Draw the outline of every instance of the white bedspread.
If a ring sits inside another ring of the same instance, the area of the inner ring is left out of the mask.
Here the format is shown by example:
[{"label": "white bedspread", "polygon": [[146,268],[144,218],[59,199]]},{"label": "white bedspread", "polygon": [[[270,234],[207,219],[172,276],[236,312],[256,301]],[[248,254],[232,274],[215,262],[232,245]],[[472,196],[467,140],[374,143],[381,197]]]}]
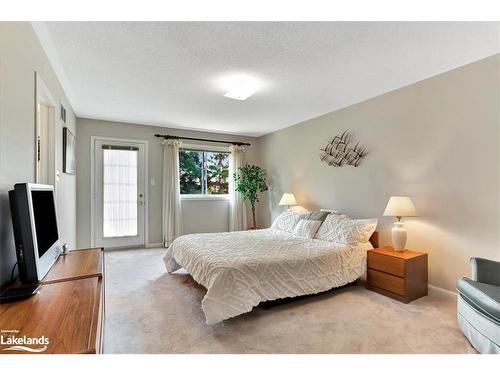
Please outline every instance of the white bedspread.
[{"label": "white bedspread", "polygon": [[200,284],[207,288],[207,292],[202,302],[207,324],[213,324],[249,311],[255,306],[264,301],[317,293],[352,282],[365,272],[367,251],[315,239],[305,239],[293,236],[287,232],[270,229],[237,232],[198,234],[185,235],[177,238],[167,250],[164,260],[168,272],[173,272],[182,267]]}]

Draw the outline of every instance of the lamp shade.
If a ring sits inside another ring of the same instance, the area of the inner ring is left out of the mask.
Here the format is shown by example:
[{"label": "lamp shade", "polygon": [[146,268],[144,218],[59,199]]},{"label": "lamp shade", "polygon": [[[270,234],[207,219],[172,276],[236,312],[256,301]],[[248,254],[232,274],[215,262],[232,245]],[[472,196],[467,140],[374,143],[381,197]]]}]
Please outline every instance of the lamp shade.
[{"label": "lamp shade", "polygon": [[279,203],[279,205],[290,206],[297,205],[296,199],[292,193],[284,193]]},{"label": "lamp shade", "polygon": [[410,198],[406,197],[392,196],[389,200],[386,207],[383,215],[386,216],[402,217],[406,217],[417,216],[416,210],[414,205]]}]

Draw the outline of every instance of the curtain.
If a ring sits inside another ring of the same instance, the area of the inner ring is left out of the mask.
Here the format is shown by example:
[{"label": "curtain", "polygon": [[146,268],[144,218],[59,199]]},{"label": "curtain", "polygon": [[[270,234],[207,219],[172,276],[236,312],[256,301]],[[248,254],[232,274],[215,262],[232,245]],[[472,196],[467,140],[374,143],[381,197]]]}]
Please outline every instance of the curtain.
[{"label": "curtain", "polygon": [[169,247],[173,240],[182,234],[182,218],[180,192],[179,175],[179,149],[182,142],[175,140],[170,140],[166,139],[162,142],[164,149],[163,182],[163,238],[165,247]]},{"label": "curtain", "polygon": [[247,218],[246,205],[241,194],[235,191],[235,185],[233,176],[235,172],[237,172],[239,167],[242,167],[244,163],[243,158],[244,153],[246,150],[246,146],[241,146],[231,145],[230,148],[229,179],[230,209],[229,220],[229,231],[238,231],[247,230]]}]

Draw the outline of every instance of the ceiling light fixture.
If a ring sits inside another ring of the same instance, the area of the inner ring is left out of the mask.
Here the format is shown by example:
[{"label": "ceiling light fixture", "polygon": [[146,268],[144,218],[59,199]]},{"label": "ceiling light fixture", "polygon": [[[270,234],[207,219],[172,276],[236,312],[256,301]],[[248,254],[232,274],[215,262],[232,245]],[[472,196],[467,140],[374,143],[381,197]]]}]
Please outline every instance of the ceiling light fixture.
[{"label": "ceiling light fixture", "polygon": [[224,96],[225,97],[238,100],[246,100],[254,94],[257,90],[254,85],[247,81],[239,81],[233,85],[230,89]]}]

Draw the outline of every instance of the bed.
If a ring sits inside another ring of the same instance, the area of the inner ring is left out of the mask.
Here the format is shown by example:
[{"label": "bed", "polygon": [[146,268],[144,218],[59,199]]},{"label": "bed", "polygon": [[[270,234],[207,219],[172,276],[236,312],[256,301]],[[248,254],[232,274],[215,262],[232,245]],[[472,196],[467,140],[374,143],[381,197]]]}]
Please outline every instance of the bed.
[{"label": "bed", "polygon": [[[319,293],[348,284],[358,279],[366,271],[366,250],[374,248],[369,242],[361,243],[356,246],[346,246],[322,240],[301,238],[283,230],[269,229],[222,233],[191,234],[178,237],[167,250],[164,260],[167,271],[171,273],[181,268],[185,269],[195,281],[206,288],[207,292],[202,302],[207,324],[213,324],[250,311],[261,302]],[[376,231],[369,240],[375,242],[378,237]]]}]

